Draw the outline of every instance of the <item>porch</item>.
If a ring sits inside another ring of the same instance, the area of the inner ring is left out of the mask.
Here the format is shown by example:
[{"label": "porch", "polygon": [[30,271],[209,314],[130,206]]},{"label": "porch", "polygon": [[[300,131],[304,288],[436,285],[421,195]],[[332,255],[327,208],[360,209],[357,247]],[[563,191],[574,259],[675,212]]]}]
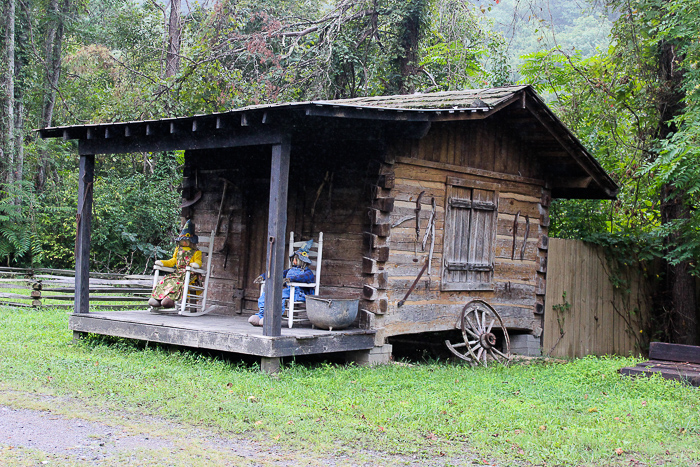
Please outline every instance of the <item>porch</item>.
[{"label": "porch", "polygon": [[273,372],[279,367],[279,360],[283,357],[339,352],[368,351],[374,347],[374,330],[353,328],[335,331],[330,331],[305,327],[282,328],[279,336],[264,335],[263,327],[253,327],[247,321],[247,316],[235,315],[216,315],[212,314],[196,317],[187,317],[174,314],[156,314],[143,310],[131,310],[127,311],[109,311],[71,314],[68,325],[77,338],[86,333],[91,333],[193,348],[260,356],[264,371]]}]

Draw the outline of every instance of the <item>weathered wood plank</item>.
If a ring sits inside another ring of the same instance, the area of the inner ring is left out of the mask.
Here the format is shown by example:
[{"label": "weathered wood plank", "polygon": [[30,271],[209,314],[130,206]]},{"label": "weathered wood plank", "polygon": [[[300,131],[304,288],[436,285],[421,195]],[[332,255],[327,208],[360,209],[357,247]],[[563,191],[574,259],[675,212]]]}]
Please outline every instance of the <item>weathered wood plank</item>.
[{"label": "weathered wood plank", "polygon": [[78,202],[76,242],[75,250],[76,264],[75,279],[76,277],[75,313],[89,313],[89,264],[91,229],[95,156],[96,155],[81,153],[79,168]]},{"label": "weathered wood plank", "polygon": [[93,313],[86,315],[73,315],[69,321],[69,326],[72,330],[191,347],[261,356],[276,357],[369,349],[374,346],[374,331],[369,330],[353,329],[332,332],[305,328],[285,329],[283,335],[276,337],[263,336],[260,328],[254,328],[249,325],[244,317],[239,318],[210,315],[193,320],[187,320],[175,315],[156,315],[145,312],[108,312],[99,314]]},{"label": "weathered wood plank", "polygon": [[[571,240],[551,239],[548,260],[545,304],[544,351],[552,350],[552,356],[580,357],[589,354],[599,355],[614,354],[627,355],[640,353],[636,335],[642,328],[638,321],[649,314],[649,306],[639,288],[642,280],[639,272],[630,270],[631,276],[630,294],[614,288],[608,278],[606,259],[597,247]],[[620,315],[632,309],[636,312],[625,319]],[[559,328],[560,322],[564,328],[564,336],[560,337]]]},{"label": "weathered wood plank", "polygon": [[[25,294],[9,293],[0,293],[0,298],[7,299],[27,299],[31,300],[33,298],[32,297],[29,293]],[[70,296],[69,299],[73,300],[74,296]]]},{"label": "weathered wood plank", "polygon": [[654,360],[641,363],[634,367],[626,367],[619,370],[620,374],[627,376],[649,376],[656,374],[665,379],[685,382],[696,387],[700,387],[700,366],[696,365],[681,365],[683,364],[670,365]]},{"label": "weathered wood plank", "polygon": [[395,167],[396,177],[438,182],[445,180],[445,175],[448,171],[452,176],[460,176],[460,174],[468,174],[485,181],[497,181],[501,190],[508,191],[512,190],[516,192],[540,197],[544,181],[530,178],[461,166],[401,157],[397,157],[397,163]]},{"label": "weathered wood plank", "polygon": [[679,344],[673,344],[658,342],[650,342],[649,355],[650,359],[657,360],[680,362],[686,362],[700,364],[700,346],[685,345]]},{"label": "weathered wood plank", "polygon": [[500,197],[499,202],[499,214],[507,214],[514,215],[518,213],[524,218],[526,215],[530,216],[531,220],[540,219],[540,210],[538,204],[526,201],[516,200],[518,199]]},{"label": "weathered wood plank", "polygon": [[281,297],[283,272],[285,261],[285,244],[287,220],[287,208],[291,142],[287,136],[281,143],[272,146],[272,159],[271,166],[268,223],[268,238],[265,288],[266,306],[266,316],[263,327],[264,335],[272,337],[280,335],[281,331],[282,301]]}]

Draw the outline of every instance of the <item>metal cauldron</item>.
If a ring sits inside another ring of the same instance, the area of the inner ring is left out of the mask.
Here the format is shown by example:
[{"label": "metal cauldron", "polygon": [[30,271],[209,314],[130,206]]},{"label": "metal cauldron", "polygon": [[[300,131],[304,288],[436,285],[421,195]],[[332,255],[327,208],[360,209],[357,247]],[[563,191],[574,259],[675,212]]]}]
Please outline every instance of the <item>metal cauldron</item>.
[{"label": "metal cauldron", "polygon": [[346,328],[354,322],[357,316],[359,305],[359,299],[343,299],[306,295],[306,309],[308,318],[315,327],[329,330]]}]

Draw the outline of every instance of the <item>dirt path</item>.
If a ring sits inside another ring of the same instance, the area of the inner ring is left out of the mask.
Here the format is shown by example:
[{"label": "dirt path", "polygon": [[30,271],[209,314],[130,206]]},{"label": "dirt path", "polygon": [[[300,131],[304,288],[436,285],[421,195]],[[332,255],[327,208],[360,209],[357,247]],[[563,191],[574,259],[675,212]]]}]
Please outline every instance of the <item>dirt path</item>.
[{"label": "dirt path", "polygon": [[285,450],[282,443],[272,443],[238,435],[225,436],[203,429],[131,412],[117,414],[95,408],[85,407],[76,399],[0,390],[0,465],[15,466],[38,466],[47,465],[70,466],[96,465],[123,466],[209,466],[317,466],[332,467],[355,466],[454,466],[494,465],[480,461],[476,463],[471,455],[458,459],[433,458],[427,459],[358,450],[340,445],[337,453],[319,453]]}]

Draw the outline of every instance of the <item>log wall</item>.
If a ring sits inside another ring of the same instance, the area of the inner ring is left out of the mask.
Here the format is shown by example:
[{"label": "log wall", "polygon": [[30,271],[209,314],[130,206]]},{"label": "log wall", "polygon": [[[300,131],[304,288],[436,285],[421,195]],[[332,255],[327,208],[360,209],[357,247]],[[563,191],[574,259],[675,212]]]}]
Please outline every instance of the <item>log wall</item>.
[{"label": "log wall", "polygon": [[[354,142],[345,140],[335,145],[292,144],[287,227],[304,238],[324,232],[324,257],[321,294],[338,297],[361,298],[360,326],[378,329],[377,344],[393,335],[454,329],[460,310],[470,299],[482,298],[499,310],[509,330],[541,334],[547,262],[547,233],[550,192],[538,175],[537,158],[511,135],[507,126],[496,120],[436,123],[421,140],[400,139],[387,142]],[[202,234],[216,228],[224,178],[236,183],[235,189],[228,189],[214,251],[211,300],[222,305],[222,313],[257,311],[258,286],[252,282],[265,266],[269,155],[203,151],[186,155],[186,187],[195,185],[205,193],[192,210],[183,209],[183,217],[191,216]],[[452,291],[441,287],[447,186],[451,183],[495,187],[496,197],[487,199],[498,203],[493,229],[493,272],[476,276],[491,277],[490,290]],[[402,307],[398,307],[429,255],[432,243],[432,263]],[[415,213],[416,201],[421,194],[420,236],[416,242],[415,220],[399,221]],[[434,202],[435,236],[422,244]]]},{"label": "log wall", "polygon": [[[185,186],[194,186],[203,192],[202,199],[191,208],[183,208],[183,219],[190,217],[194,220],[197,233],[204,235],[216,229],[225,179],[233,182],[228,186],[215,243],[209,296],[213,303],[220,306],[216,313],[256,313],[260,288],[253,280],[265,270],[267,243],[267,226],[269,186],[269,156],[263,153],[252,158],[233,150],[220,156],[215,150],[186,154]],[[370,204],[370,186],[368,173],[376,173],[376,147],[368,143],[345,143],[341,146],[327,147],[299,144],[292,147],[288,202],[287,243],[290,231],[294,231],[296,239],[318,238],[318,232],[324,232],[323,269],[321,279],[321,294],[342,298],[356,298],[362,293],[363,281],[361,271],[364,248],[364,233],[368,228],[367,208]]]},{"label": "log wall", "polygon": [[[371,251],[364,259],[363,271],[365,278],[362,306],[367,323],[379,330],[378,341],[393,335],[454,329],[460,312],[469,300],[480,298],[493,305],[502,316],[508,329],[541,335],[547,265],[547,236],[550,193],[543,180],[534,178],[539,172],[535,157],[510,137],[507,127],[477,121],[434,124],[426,137],[418,141],[397,141],[389,147],[380,171],[379,182],[374,191],[375,200],[392,201],[391,210],[376,209],[371,212],[372,230],[369,234]],[[443,262],[445,216],[448,185],[451,178],[496,187],[498,202],[494,250],[493,290],[450,291],[441,286]],[[422,245],[435,199],[435,237],[430,267],[421,278],[403,306],[396,306],[404,297],[430,255],[431,238],[427,240],[425,250]],[[406,220],[415,214],[416,202],[420,198],[420,235],[416,238],[415,218]]]}]

